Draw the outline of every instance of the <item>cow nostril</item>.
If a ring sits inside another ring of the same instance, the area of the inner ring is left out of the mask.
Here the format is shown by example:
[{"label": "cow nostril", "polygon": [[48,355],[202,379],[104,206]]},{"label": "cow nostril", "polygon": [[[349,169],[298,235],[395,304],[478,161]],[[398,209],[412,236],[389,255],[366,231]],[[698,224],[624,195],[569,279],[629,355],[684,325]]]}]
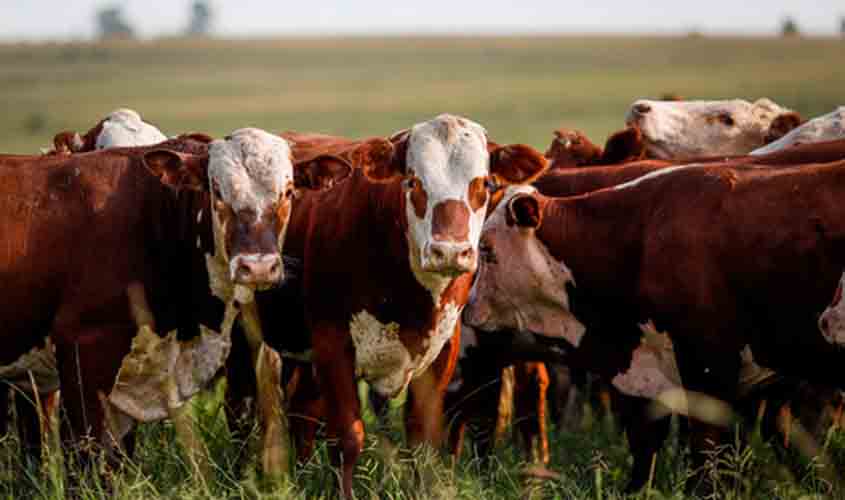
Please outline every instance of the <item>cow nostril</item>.
[{"label": "cow nostril", "polygon": [[640,103],[633,106],[635,107],[633,108],[636,114],[645,114],[649,113],[652,109],[650,105],[644,103]]},{"label": "cow nostril", "polygon": [[828,330],[828,323],[827,318],[822,318],[820,322],[821,326],[822,329],[826,331]]},{"label": "cow nostril", "polygon": [[249,276],[253,273],[250,267],[244,264],[239,264],[236,272],[238,277],[244,278]]},{"label": "cow nostril", "polygon": [[278,273],[280,269],[280,264],[278,261],[274,262],[270,268],[270,275],[274,275]]},{"label": "cow nostril", "polygon": [[468,259],[472,257],[473,255],[473,249],[472,251],[471,247],[460,252],[459,257],[464,259]]},{"label": "cow nostril", "polygon": [[432,256],[437,259],[443,259],[445,256],[444,252],[438,247],[432,247],[430,251],[431,251]]}]

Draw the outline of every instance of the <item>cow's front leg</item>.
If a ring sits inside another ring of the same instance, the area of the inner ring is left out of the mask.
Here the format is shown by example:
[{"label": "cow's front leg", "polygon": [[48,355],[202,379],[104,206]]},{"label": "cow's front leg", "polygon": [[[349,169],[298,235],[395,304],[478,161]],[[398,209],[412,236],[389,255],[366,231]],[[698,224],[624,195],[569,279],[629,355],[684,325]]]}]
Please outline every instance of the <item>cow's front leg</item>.
[{"label": "cow's front leg", "polygon": [[446,390],[456,368],[460,347],[460,322],[455,326],[455,332],[433,363],[419,376],[410,382],[406,405],[405,422],[409,446],[413,447],[423,443],[438,447],[443,443],[443,409]]},{"label": "cow's front leg", "polygon": [[326,408],[327,432],[329,437],[337,440],[338,451],[333,457],[341,469],[341,492],[344,498],[352,498],[352,484],[354,467],[363,449],[364,439],[364,429],[356,383],[354,350],[349,332],[343,329],[324,325],[313,329],[314,361],[320,392],[325,399]]}]

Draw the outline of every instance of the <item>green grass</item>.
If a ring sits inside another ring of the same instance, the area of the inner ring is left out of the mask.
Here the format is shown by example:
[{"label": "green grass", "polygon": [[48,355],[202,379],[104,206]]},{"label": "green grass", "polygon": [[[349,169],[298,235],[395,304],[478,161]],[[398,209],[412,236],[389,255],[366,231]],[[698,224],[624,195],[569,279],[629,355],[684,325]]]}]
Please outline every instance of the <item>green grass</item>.
[{"label": "green grass", "polygon": [[[355,473],[355,495],[360,499],[420,500],[429,499],[502,500],[508,499],[613,500],[628,498],[639,500],[681,500],[697,498],[685,493],[684,482],[693,476],[686,447],[679,440],[676,425],[655,463],[655,473],[648,489],[627,498],[621,491],[627,481],[631,463],[625,439],[611,420],[593,418],[588,409],[578,431],[552,430],[550,467],[561,474],[559,480],[527,481],[521,473],[527,465],[521,448],[509,442],[485,460],[475,454],[470,441],[459,462],[428,448],[409,450],[401,447],[401,406],[393,405],[387,423],[378,423],[368,411],[366,446]],[[257,472],[254,450],[257,444],[257,430],[244,443],[231,436],[220,406],[222,383],[214,395],[201,395],[193,406],[196,424],[208,447],[212,472],[206,481],[193,474],[176,442],[174,428],[168,423],[143,424],[138,431],[136,453],[115,469],[100,458],[87,468],[81,466],[73,451],[66,451],[64,474],[60,467],[49,468],[24,458],[14,434],[0,438],[0,499],[53,500],[63,498],[126,500],[160,498],[213,499],[336,498],[337,470],[330,465],[328,444],[321,439],[312,460],[297,467],[290,485],[269,485]],[[756,432],[747,440],[736,439],[705,465],[704,474],[718,485],[716,498],[736,500],[843,498],[841,494],[831,495],[830,481],[815,459],[808,459],[792,449],[786,453],[777,443],[763,442]],[[845,433],[831,430],[822,444],[835,463],[841,464],[845,449]],[[788,469],[779,455],[787,455],[794,466]]]},{"label": "green grass", "polygon": [[442,112],[460,113],[483,123],[498,142],[526,142],[542,149],[549,144],[552,129],[564,125],[581,128],[598,142],[623,125],[624,112],[634,99],[674,92],[689,98],[757,98],[765,95],[810,117],[827,112],[841,103],[845,74],[841,69],[845,41],[836,39],[728,39],[685,37],[403,38],[397,37],[239,41],[205,41],[175,40],[97,44],[0,46],[0,108],[5,112],[0,127],[0,152],[26,153],[49,144],[54,133],[63,129],[86,130],[107,112],[122,105],[134,108],[169,134],[199,130],[220,136],[242,126],[256,126],[275,131],[290,129],[321,131],[351,136],[384,135]]}]

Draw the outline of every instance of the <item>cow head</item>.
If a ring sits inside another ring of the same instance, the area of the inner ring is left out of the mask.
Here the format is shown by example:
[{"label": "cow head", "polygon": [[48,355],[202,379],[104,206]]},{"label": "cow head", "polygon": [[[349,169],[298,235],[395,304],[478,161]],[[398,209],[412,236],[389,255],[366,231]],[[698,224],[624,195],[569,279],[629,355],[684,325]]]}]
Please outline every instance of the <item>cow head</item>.
[{"label": "cow head", "polygon": [[477,248],[491,188],[497,183],[506,184],[528,182],[541,173],[547,164],[540,154],[528,146],[514,145],[493,148],[489,153],[485,130],[478,124],[466,119],[450,115],[441,115],[395,135],[393,139],[394,150],[381,161],[371,162],[363,169],[368,178],[379,183],[401,177],[410,265],[418,281],[428,289],[441,288],[444,282],[464,273],[474,272],[477,266]]},{"label": "cow head", "polygon": [[53,140],[54,148],[54,152],[58,154],[67,154],[76,153],[82,151],[84,144],[82,137],[77,132],[69,131],[64,131],[55,135]]},{"label": "cow head", "polygon": [[[794,118],[791,122],[783,119],[780,131],[787,131],[773,142],[752,152],[753,155],[766,154],[781,150],[791,146],[808,143],[837,140],[845,138],[845,106],[840,106],[831,113],[817,117],[801,124],[799,119],[797,129],[794,125],[796,122]],[[794,127],[789,129],[790,124]]]},{"label": "cow head", "polygon": [[645,148],[642,133],[638,128],[629,126],[622,130],[614,133],[606,141],[604,151],[601,158],[602,164],[618,164],[642,159],[645,155]]},{"label": "cow head", "polygon": [[820,317],[818,323],[819,328],[825,339],[829,342],[833,344],[845,345],[845,302],[843,302],[843,285],[845,285],[845,274],[843,274],[838,285],[831,303],[825,310]]},{"label": "cow head", "polygon": [[565,264],[554,259],[543,242],[537,238],[536,229],[542,224],[543,200],[532,186],[513,186],[508,189],[485,223],[480,245],[480,265],[464,316],[464,322],[475,328],[486,331],[515,330],[564,339],[577,347],[585,329],[570,311],[567,286],[575,284],[572,274]]},{"label": "cow head", "polygon": [[775,134],[784,134],[784,128],[794,123],[795,113],[764,98],[752,103],[742,100],[706,101],[685,101],[679,102],[640,100],[633,103],[626,116],[626,124],[640,128],[642,132],[647,156],[660,159],[680,159],[693,157],[746,154],[761,146]]},{"label": "cow head", "polygon": [[582,165],[588,165],[594,163],[600,159],[602,155],[602,149],[594,144],[580,131],[563,128],[554,131],[554,138],[544,156],[551,162],[552,167],[572,167]]},{"label": "cow head", "polygon": [[96,134],[95,143],[95,149],[103,149],[115,147],[127,147],[151,145],[166,141],[167,137],[156,127],[143,121],[139,113],[131,109],[121,108],[112,112],[93,130]]},{"label": "cow head", "polygon": [[228,263],[230,282],[256,289],[266,288],[279,282],[283,277],[282,248],[296,188],[325,189],[349,175],[351,168],[344,160],[331,156],[322,156],[293,167],[289,145],[284,139],[259,129],[247,128],[237,130],[224,139],[211,142],[207,156],[181,154],[168,150],[157,150],[144,154],[145,165],[165,184],[176,189],[209,189],[216,257]]}]

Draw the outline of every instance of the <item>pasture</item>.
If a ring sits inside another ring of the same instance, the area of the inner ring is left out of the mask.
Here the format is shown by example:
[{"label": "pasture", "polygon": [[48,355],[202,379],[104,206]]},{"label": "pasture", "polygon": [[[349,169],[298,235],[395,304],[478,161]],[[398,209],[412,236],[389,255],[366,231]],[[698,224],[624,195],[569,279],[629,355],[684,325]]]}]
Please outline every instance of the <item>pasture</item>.
[{"label": "pasture", "polygon": [[[845,41],[834,39],[755,39],[594,37],[484,38],[400,38],[396,37],[219,41],[169,40],[100,44],[0,45],[0,105],[5,112],[0,127],[0,152],[31,153],[50,144],[53,134],[64,129],[86,130],[117,106],[134,108],[168,134],[200,130],[217,136],[248,125],[275,131],[294,129],[353,136],[385,135],[442,112],[466,115],[486,126],[493,139],[503,142],[526,142],[544,151],[555,127],[568,126],[581,129],[598,142],[623,125],[624,112],[633,100],[673,92],[688,98],[770,98],[811,118],[843,104]],[[116,471],[97,460],[90,469],[76,466],[72,450],[66,459],[67,477],[50,462],[43,467],[25,460],[15,437],[0,437],[0,498],[273,498],[334,498],[336,470],[330,466],[324,441],[312,461],[296,470],[294,485],[269,489],[255,473],[255,436],[243,443],[230,437],[222,417],[219,393],[198,398],[194,413],[210,448],[211,477],[206,480],[193,476],[179,451],[171,424],[142,425],[135,456]],[[552,431],[550,467],[561,474],[561,479],[526,484],[521,473],[526,466],[521,449],[509,444],[484,461],[468,450],[456,465],[428,450],[402,450],[399,407],[393,407],[390,424],[381,427],[368,415],[368,439],[355,476],[357,498],[621,499],[630,464],[624,437],[611,422],[585,416],[580,432]],[[706,474],[719,486],[719,499],[824,498],[831,484],[818,461],[805,459],[794,449],[783,451],[778,443],[762,441],[753,432],[750,444],[739,440],[707,466]],[[686,448],[673,437],[657,458],[652,485],[636,498],[686,499],[682,483],[691,473]],[[841,467],[845,451],[842,431],[833,430],[818,443]],[[791,470],[781,464],[794,461]]]}]

